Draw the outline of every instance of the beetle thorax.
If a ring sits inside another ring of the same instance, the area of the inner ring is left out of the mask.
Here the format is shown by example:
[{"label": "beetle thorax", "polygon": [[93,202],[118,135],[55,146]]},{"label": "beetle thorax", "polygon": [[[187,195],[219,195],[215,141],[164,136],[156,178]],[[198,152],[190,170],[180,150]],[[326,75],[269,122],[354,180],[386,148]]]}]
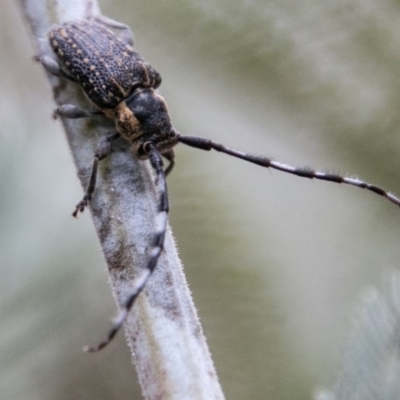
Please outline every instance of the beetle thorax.
[{"label": "beetle thorax", "polygon": [[142,133],[140,129],[140,124],[138,120],[132,111],[127,105],[125,101],[123,101],[116,107],[115,112],[116,130],[121,136],[127,140],[132,141],[139,137]]}]

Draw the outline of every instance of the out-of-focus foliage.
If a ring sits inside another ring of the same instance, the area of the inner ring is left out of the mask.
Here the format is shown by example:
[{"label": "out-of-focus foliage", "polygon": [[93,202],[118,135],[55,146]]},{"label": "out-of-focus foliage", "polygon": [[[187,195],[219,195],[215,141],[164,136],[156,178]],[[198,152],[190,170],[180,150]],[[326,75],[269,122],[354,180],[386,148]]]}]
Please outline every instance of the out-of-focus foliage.
[{"label": "out-of-focus foliage", "polygon": [[[366,286],[379,282],[383,272],[399,266],[400,210],[373,194],[324,182],[314,182],[269,171],[230,158],[179,146],[177,168],[169,179],[171,202],[171,224],[224,390],[228,399],[309,399],[317,386],[332,387],[358,299]],[[400,194],[399,120],[400,96],[400,3],[393,1],[227,0],[165,1],[143,0],[100,1],[104,14],[132,26],[138,51],[163,75],[162,94],[166,95],[175,126],[181,133],[205,136],[237,148],[273,156],[282,161],[346,173],[351,172]],[[0,19],[0,140],[0,244],[0,327],[0,399],[69,399],[73,398],[120,399],[140,397],[122,336],[101,355],[81,354],[81,347],[102,337],[115,310],[106,281],[107,276],[88,213],[76,221],[68,216],[82,195],[59,123],[53,121],[51,95],[41,67],[32,62],[32,50],[15,2],[5,0]]]},{"label": "out-of-focus foliage", "polygon": [[345,353],[344,361],[337,379],[331,390],[321,391],[317,396],[317,400],[351,400],[374,399],[397,400],[400,396],[400,363],[399,340],[400,314],[400,275],[398,271],[387,276],[383,290],[379,291],[374,288],[370,288],[365,292],[363,301],[355,321],[355,327]]}]

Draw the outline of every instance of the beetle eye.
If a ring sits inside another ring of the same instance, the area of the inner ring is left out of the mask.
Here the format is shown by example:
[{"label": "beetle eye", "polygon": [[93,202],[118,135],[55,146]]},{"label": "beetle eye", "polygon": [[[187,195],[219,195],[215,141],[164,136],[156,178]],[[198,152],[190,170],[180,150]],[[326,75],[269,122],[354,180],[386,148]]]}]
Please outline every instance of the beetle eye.
[{"label": "beetle eye", "polygon": [[149,154],[149,153],[151,149],[152,143],[150,142],[145,142],[141,148],[140,150],[145,154]]}]

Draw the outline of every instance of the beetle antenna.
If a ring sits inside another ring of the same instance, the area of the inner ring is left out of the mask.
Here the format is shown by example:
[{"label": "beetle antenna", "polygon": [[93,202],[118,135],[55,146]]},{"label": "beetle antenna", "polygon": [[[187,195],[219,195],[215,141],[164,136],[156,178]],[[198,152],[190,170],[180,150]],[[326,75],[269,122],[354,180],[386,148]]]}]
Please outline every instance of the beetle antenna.
[{"label": "beetle antenna", "polygon": [[223,145],[204,138],[192,136],[184,136],[177,133],[177,137],[178,141],[192,147],[208,151],[215,150],[229,155],[255,164],[264,167],[278,170],[301,177],[326,181],[349,185],[368,190],[377,194],[385,198],[400,207],[400,199],[393,194],[379,187],[356,178],[348,177],[317,171],[307,167],[296,167],[276,161],[274,161],[267,157],[248,154],[240,151],[229,148]]},{"label": "beetle antenna", "polygon": [[102,342],[95,346],[86,346],[83,351],[90,352],[97,352],[101,350],[109,344],[120,330],[127,318],[138,296],[142,291],[157,265],[158,260],[163,249],[167,227],[169,206],[168,193],[162,158],[161,155],[153,143],[148,142],[145,146],[152,166],[156,174],[155,183],[159,197],[155,231],[147,255],[147,264],[133,283],[133,289],[128,295],[107,337]]}]

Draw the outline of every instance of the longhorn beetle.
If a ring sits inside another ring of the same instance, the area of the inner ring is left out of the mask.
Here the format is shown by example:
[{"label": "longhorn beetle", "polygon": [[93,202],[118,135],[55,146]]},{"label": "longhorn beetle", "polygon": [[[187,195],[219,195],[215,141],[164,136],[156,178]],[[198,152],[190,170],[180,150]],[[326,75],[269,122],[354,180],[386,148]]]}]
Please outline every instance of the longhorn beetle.
[{"label": "longhorn beetle", "polygon": [[[48,33],[50,45],[57,57],[58,61],[46,56],[37,57],[47,71],[54,75],[70,80],[80,85],[87,97],[96,108],[96,111],[85,111],[69,104],[59,106],[56,110],[56,114],[68,118],[79,118],[103,115],[115,121],[116,132],[101,139],[95,152],[90,179],[84,197],[77,205],[73,213],[75,217],[86,208],[92,197],[95,188],[98,162],[108,156],[112,150],[112,144],[119,136],[132,143],[132,153],[141,160],[149,160],[155,172],[158,195],[158,211],[156,229],[149,247],[146,266],[135,281],[132,291],[128,296],[118,317],[106,339],[96,346],[85,348],[90,352],[96,352],[109,344],[120,329],[133,306],[136,299],[143,289],[155,268],[164,245],[164,240],[167,227],[168,201],[166,177],[173,169],[175,162],[173,147],[179,143],[203,150],[215,150],[263,167],[275,169],[301,177],[351,185],[374,192],[400,207],[400,198],[376,186],[358,179],[296,167],[261,156],[250,155],[230,148],[205,138],[181,135],[173,128],[165,99],[156,91],[161,83],[161,75],[140,56],[133,46],[133,35],[127,26],[104,17],[97,17],[54,25]],[[162,156],[170,162],[164,171]],[[118,37],[110,28],[120,29],[121,33]]]}]

